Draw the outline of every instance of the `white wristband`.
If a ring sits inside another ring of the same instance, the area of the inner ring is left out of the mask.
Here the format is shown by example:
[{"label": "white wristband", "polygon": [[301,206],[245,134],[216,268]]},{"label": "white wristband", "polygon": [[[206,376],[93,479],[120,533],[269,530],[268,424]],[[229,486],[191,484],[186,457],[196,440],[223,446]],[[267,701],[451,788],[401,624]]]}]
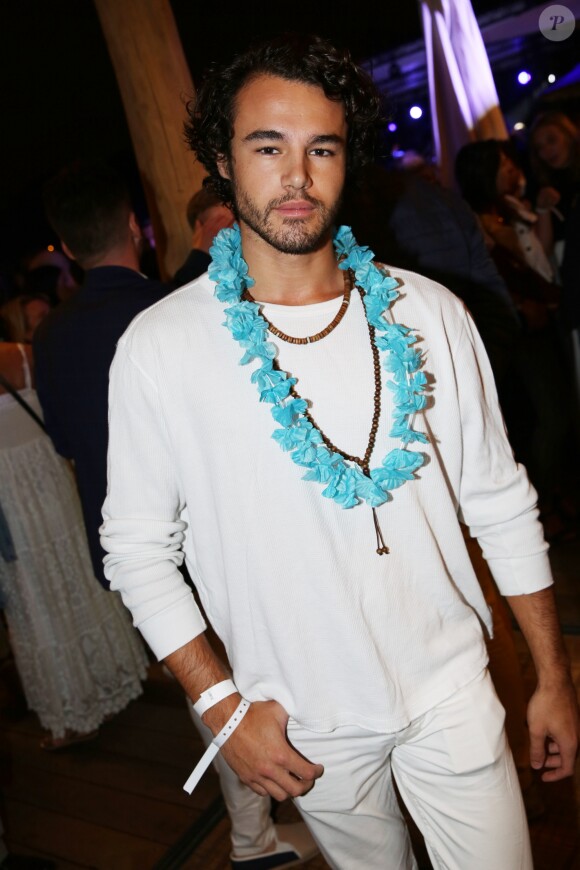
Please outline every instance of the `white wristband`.
[{"label": "white wristband", "polygon": [[239,706],[217,735],[215,735],[212,742],[216,745],[218,749],[222,747],[243,719],[250,706],[250,702],[244,699],[242,699]]},{"label": "white wristband", "polygon": [[203,775],[218,752],[241,722],[250,706],[250,702],[242,698],[241,703],[234,713],[215,737],[206,750],[204,754],[182,788],[191,795]]},{"label": "white wristband", "polygon": [[238,691],[235,685],[231,679],[227,679],[213,686],[201,693],[200,697],[193,707],[195,711],[200,717],[209,709],[222,700]]}]

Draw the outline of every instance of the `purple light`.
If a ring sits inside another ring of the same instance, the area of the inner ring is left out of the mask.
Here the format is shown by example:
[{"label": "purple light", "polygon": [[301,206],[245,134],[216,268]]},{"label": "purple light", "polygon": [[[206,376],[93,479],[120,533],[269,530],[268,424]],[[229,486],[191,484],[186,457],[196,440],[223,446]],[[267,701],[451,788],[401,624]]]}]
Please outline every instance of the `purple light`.
[{"label": "purple light", "polygon": [[423,111],[420,106],[415,105],[410,108],[409,113],[410,117],[415,120],[419,119],[423,116]]},{"label": "purple light", "polygon": [[397,129],[397,124],[393,122],[392,122],[388,124],[388,131],[391,132],[395,132],[398,128]]},{"label": "purple light", "polygon": [[524,70],[518,73],[517,80],[522,85],[526,85],[530,82],[532,78],[531,74],[527,71]]}]

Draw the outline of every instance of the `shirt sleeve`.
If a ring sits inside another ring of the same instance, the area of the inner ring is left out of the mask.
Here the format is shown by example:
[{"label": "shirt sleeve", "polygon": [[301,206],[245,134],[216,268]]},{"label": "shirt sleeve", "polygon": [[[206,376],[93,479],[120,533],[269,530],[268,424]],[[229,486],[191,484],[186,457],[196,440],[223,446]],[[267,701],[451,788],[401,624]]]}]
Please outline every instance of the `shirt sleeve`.
[{"label": "shirt sleeve", "polygon": [[111,370],[109,397],[108,491],[103,510],[104,523],[101,527],[101,543],[107,554],[104,560],[106,576],[113,590],[118,590],[133,616],[134,623],[159,659],[164,658],[200,634],[206,625],[190,589],[179,571],[183,558],[182,546],[186,525],[180,518],[182,505],[162,405],[156,383],[135,360],[122,339],[119,345]]},{"label": "shirt sleeve", "polygon": [[528,594],[549,586],[553,581],[543,529],[538,517],[537,495],[528,478],[525,468],[514,460],[499,406],[494,380],[484,347],[469,314],[464,312],[464,324],[454,356],[462,427],[463,455],[459,501],[459,515],[469,528],[472,536],[477,538],[500,591],[504,595]]}]

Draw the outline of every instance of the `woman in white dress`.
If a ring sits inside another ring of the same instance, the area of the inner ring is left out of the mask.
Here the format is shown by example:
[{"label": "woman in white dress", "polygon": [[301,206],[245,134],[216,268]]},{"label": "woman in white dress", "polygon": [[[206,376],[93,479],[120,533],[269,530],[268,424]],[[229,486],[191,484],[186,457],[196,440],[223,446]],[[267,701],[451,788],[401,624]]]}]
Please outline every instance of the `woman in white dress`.
[{"label": "woman in white dress", "polygon": [[[68,463],[57,455],[50,440],[37,422],[0,383],[0,525],[0,592],[14,655],[29,707],[37,713],[42,726],[50,732],[41,745],[47,749],[56,749],[94,737],[101,722],[119,711],[141,693],[147,665],[146,653],[117,595],[103,590],[93,575],[74,478]],[[31,348],[20,344],[0,342],[0,373],[40,417],[41,411],[31,379]]]}]

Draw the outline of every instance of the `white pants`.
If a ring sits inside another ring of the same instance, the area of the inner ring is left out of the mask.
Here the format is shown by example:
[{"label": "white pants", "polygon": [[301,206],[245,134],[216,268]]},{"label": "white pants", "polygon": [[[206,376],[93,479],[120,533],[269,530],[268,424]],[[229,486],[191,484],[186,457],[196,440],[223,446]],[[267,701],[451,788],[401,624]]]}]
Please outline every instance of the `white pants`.
[{"label": "white pants", "polygon": [[323,763],[325,772],[308,794],[295,801],[330,866],[336,870],[414,870],[417,866],[411,850],[407,829],[398,807],[391,776],[395,779],[402,797],[424,838],[434,868],[449,870],[532,870],[532,861],[527,824],[516,772],[503,730],[504,713],[487,672],[396,734],[373,733],[354,726],[341,727],[328,734],[307,731],[291,720],[287,734],[292,745],[313,763]]}]

